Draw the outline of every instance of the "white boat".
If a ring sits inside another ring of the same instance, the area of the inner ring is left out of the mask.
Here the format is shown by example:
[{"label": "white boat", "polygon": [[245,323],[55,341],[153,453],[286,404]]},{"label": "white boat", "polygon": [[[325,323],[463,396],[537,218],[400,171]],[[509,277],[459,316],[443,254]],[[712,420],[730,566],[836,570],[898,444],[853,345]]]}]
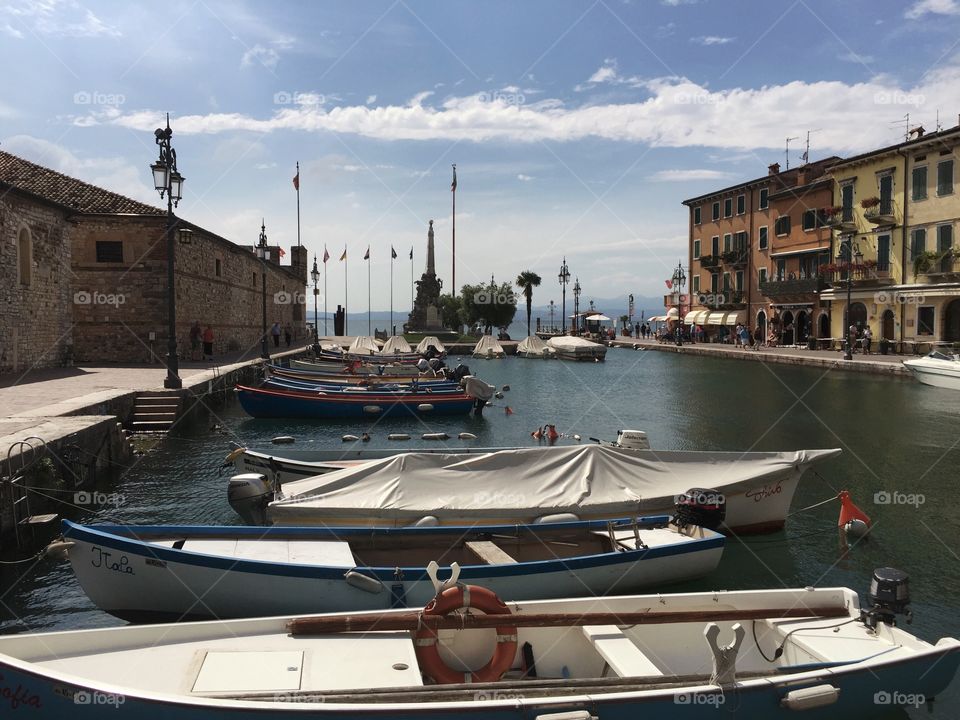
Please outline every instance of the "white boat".
[{"label": "white boat", "polygon": [[903,364],[919,382],[932,386],[955,390],[960,390],[960,355],[948,355],[935,351],[923,357],[904,361]]},{"label": "white boat", "polygon": [[[697,526],[677,527],[666,515],[635,520],[583,522],[533,526],[492,526],[429,528],[270,528],[198,526],[82,526],[63,520],[63,534],[74,573],[87,595],[101,609],[130,621],[247,617],[287,614],[383,609],[426,605],[435,595],[429,563],[458,564],[459,582],[483,585],[505,599],[519,600],[616,594],[654,588],[707,575],[715,569],[723,551],[723,535]],[[123,572],[108,570],[116,562]]]},{"label": "white boat", "polygon": [[[43,720],[101,720],[117,710],[140,720],[222,720],[296,718],[319,720],[398,720],[427,716],[433,720],[622,720],[628,718],[819,718],[870,719],[898,705],[918,705],[945,691],[960,666],[960,642],[948,637],[931,644],[896,626],[897,612],[876,604],[862,615],[857,593],[845,588],[815,588],[566,599],[501,603],[482,587],[442,587],[436,604],[424,609],[181,623],[0,636],[0,703],[22,715]],[[449,612],[464,605],[488,610],[487,614]],[[491,629],[496,626],[497,639],[491,651]],[[734,639],[731,650],[717,647]]]},{"label": "white boat", "polygon": [[433,346],[437,352],[442,353],[446,352],[445,346],[441,343],[439,339],[434,336],[428,336],[423,338],[417,346],[415,352],[420,355],[426,354],[430,346]]},{"label": "white boat", "polygon": [[476,344],[472,352],[472,357],[489,359],[505,357],[505,352],[497,339],[490,335],[483,335]]},{"label": "white boat", "polygon": [[381,355],[412,354],[413,350],[405,338],[401,336],[394,335],[387,339],[380,352]]},{"label": "white boat", "polygon": [[739,533],[773,532],[783,526],[799,479],[811,464],[839,454],[840,449],[748,453],[632,450],[594,445],[514,449],[487,453],[406,453],[284,484],[279,490],[261,474],[239,475],[231,479],[228,495],[232,507],[250,524],[361,526],[403,526],[427,523],[451,525],[534,523],[557,519],[588,520],[674,512],[677,498],[691,489],[707,487],[722,497],[726,515],[724,529]]},{"label": "white boat", "polygon": [[530,335],[519,343],[517,347],[517,355],[524,358],[551,359],[556,357],[556,350],[548,345],[545,341],[535,335]]},{"label": "white boat", "polygon": [[356,336],[347,350],[347,354],[354,355],[376,355],[380,353],[380,347],[375,339],[369,336]]},{"label": "white boat", "polygon": [[606,346],[575,336],[559,336],[548,339],[547,344],[556,351],[557,355],[560,359],[583,361],[604,360],[607,350]]}]

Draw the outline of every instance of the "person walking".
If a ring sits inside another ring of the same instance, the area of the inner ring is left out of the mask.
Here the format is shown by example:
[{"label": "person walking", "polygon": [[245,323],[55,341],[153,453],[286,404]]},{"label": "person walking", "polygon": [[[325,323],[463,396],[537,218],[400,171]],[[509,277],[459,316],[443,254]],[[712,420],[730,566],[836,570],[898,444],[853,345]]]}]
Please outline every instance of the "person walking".
[{"label": "person walking", "polygon": [[275,321],[271,328],[270,333],[273,339],[274,347],[278,349],[280,345],[281,327],[279,321]]},{"label": "person walking", "polygon": [[858,336],[857,328],[855,324],[851,324],[848,330],[848,346],[851,355],[855,353],[857,334]]},{"label": "person walking", "polygon": [[291,347],[292,333],[292,328],[289,322],[284,326],[284,338],[286,347],[289,348]]},{"label": "person walking", "polygon": [[191,326],[189,333],[190,353],[190,358],[193,362],[199,359],[201,340],[203,334],[199,320],[195,320]]},{"label": "person walking", "polygon": [[641,326],[639,322],[638,321],[635,325],[635,337],[640,338],[641,336]]},{"label": "person walking", "polygon": [[202,335],[203,347],[203,359],[211,361],[213,360],[213,353],[214,333],[210,324],[208,323],[205,328]]},{"label": "person walking", "polygon": [[871,351],[872,333],[868,325],[864,329],[862,336],[862,340],[863,350],[865,354],[870,354]]}]

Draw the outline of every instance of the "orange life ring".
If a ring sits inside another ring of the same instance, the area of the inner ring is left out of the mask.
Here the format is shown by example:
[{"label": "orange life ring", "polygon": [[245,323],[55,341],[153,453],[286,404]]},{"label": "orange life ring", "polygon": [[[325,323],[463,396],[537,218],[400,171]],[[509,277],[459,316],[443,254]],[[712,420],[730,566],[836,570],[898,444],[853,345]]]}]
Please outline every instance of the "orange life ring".
[{"label": "orange life ring", "polygon": [[[510,669],[516,654],[518,644],[516,627],[504,624],[496,627],[497,643],[493,656],[482,668],[474,671],[457,671],[448,667],[440,657],[436,630],[424,626],[415,635],[415,651],[421,670],[438,684],[447,684],[497,681]],[[446,589],[430,602],[423,611],[424,615],[445,615],[463,608],[471,608],[480,610],[489,615],[510,615],[510,610],[495,593],[483,587],[458,585]]]}]

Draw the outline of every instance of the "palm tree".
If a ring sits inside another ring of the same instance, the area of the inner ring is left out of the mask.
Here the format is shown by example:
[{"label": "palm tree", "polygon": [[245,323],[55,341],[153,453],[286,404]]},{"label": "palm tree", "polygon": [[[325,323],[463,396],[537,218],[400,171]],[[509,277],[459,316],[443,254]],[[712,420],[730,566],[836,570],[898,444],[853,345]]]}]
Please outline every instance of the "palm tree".
[{"label": "palm tree", "polygon": [[526,300],[526,308],[528,337],[531,333],[530,330],[532,307],[532,300],[533,288],[541,284],[542,278],[534,272],[528,270],[520,273],[515,280],[515,284],[521,289]]}]

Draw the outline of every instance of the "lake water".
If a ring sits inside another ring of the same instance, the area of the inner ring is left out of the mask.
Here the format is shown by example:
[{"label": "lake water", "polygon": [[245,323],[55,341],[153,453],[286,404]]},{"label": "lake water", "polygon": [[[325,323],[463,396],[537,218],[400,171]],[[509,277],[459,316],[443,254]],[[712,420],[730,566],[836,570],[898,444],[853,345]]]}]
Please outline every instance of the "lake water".
[{"label": "lake water", "polygon": [[[530,431],[551,422],[564,434],[613,439],[621,428],[645,429],[655,449],[776,450],[839,447],[845,452],[805,476],[793,501],[796,510],[847,490],[874,522],[872,539],[843,554],[836,531],[839,504],[834,503],[791,517],[783,533],[729,542],[719,569],[708,578],[669,590],[741,589],[814,585],[851,587],[865,596],[873,568],[889,564],[910,573],[914,617],[910,630],[931,643],[944,636],[960,637],[960,526],[955,469],[960,465],[960,395],[920,385],[908,379],[646,351],[611,349],[604,364],[582,364],[509,358],[501,361],[465,360],[477,375],[499,386],[509,384],[511,389],[479,418],[386,421],[367,427],[353,423],[253,420],[233,400],[197,415],[120,478],[97,488],[117,504],[64,513],[75,520],[137,523],[238,524],[226,500],[227,471],[217,470],[233,441],[262,448],[276,435],[295,435],[298,447],[341,447],[341,434],[369,431],[373,446],[401,447],[386,440],[387,432],[471,432],[478,436],[472,445],[535,445]],[[44,559],[34,564],[0,567],[0,633],[114,625],[120,622],[95,609],[77,585],[67,564]],[[909,713],[915,717],[955,718],[960,714],[960,682],[956,681],[937,701],[932,717],[922,708]],[[454,438],[444,445],[452,449],[465,443]],[[403,447],[428,444],[416,439]]]}]

